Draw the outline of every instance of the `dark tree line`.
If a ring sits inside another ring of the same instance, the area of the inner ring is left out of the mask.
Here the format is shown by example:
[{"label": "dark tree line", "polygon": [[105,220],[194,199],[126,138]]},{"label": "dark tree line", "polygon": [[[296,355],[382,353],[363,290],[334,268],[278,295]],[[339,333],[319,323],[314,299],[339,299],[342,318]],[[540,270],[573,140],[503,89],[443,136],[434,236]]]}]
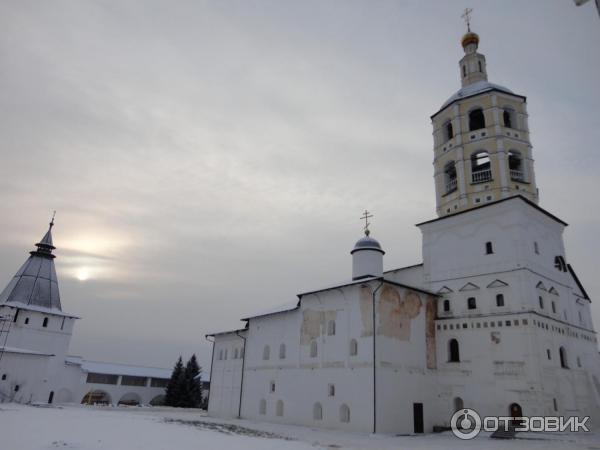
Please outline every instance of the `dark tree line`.
[{"label": "dark tree line", "polygon": [[165,405],[169,406],[178,407],[199,408],[203,404],[202,393],[202,385],[200,377],[201,373],[201,369],[198,364],[195,355],[192,355],[184,367],[181,355],[175,365],[170,379],[166,389]]}]

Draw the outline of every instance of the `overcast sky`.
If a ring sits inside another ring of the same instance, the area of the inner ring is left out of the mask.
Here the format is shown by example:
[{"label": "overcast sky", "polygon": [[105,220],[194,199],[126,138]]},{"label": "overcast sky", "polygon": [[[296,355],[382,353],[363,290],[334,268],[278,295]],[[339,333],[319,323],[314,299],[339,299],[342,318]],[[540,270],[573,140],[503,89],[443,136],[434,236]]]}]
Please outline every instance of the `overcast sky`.
[{"label": "overcast sky", "polygon": [[487,56],[489,79],[527,96],[537,179],[542,206],[571,224],[566,231],[567,258],[574,266],[592,298],[596,326],[600,326],[600,203],[598,196],[600,161],[600,20],[592,2],[577,8],[572,0],[504,1],[279,1],[14,1],[0,2],[0,284],[6,285],[45,231],[53,210],[57,210],[54,238],[63,310],[82,316],[71,342],[71,353],[90,359],[170,367],[178,355],[196,353],[207,371],[211,352],[205,333],[240,327],[239,318],[295,298],[297,293],[351,278],[351,246],[361,235],[360,213],[366,208],[374,213],[372,232],[385,248],[385,269],[421,262],[420,233],[414,224],[435,217],[430,116],[460,87],[458,65],[465,26],[460,17],[465,6],[474,7],[472,28],[481,36],[480,51]]}]

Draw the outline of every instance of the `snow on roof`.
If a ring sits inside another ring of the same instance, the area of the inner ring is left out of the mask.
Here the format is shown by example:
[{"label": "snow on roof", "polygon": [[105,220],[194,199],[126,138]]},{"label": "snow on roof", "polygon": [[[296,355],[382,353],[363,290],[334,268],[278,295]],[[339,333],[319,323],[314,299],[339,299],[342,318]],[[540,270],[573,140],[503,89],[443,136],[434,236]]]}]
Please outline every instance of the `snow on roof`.
[{"label": "snow on roof", "polygon": [[13,353],[30,355],[41,356],[54,356],[54,354],[44,353],[32,350],[20,348],[6,346],[2,346],[1,348],[0,346],[0,352]]},{"label": "snow on roof", "polygon": [[73,364],[80,365],[83,371],[96,373],[116,375],[139,376],[146,377],[167,379],[171,377],[172,370],[170,369],[140,366],[122,364],[83,360],[81,357],[68,356],[65,362]]},{"label": "snow on roof", "polygon": [[473,96],[481,93],[493,90],[504,92],[509,94],[516,95],[509,89],[503,86],[497,84],[491,83],[485,80],[481,80],[468,85],[461,88],[446,101],[440,108],[438,112],[444,109],[448,106],[455,101],[465,98]]}]

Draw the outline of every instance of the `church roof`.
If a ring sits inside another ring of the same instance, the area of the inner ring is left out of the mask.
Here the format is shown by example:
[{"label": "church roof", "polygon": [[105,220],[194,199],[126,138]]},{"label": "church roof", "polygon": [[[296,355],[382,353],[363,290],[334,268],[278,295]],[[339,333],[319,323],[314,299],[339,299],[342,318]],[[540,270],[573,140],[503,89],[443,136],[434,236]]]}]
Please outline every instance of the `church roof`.
[{"label": "church roof", "polygon": [[440,112],[453,103],[457,101],[483,93],[491,91],[497,91],[517,96],[526,99],[526,97],[516,94],[508,88],[497,84],[491,83],[486,80],[481,80],[465,86],[460,89],[449,98],[444,103],[436,113],[431,116],[431,118],[435,117]]},{"label": "church roof", "polygon": [[41,241],[36,244],[37,249],[30,252],[30,256],[21,267],[12,279],[0,294],[0,305],[5,304],[10,306],[19,304],[44,308],[47,312],[62,311],[61,306],[57,277],[53,260],[56,256],[51,253],[54,249],[51,232],[53,221]]}]

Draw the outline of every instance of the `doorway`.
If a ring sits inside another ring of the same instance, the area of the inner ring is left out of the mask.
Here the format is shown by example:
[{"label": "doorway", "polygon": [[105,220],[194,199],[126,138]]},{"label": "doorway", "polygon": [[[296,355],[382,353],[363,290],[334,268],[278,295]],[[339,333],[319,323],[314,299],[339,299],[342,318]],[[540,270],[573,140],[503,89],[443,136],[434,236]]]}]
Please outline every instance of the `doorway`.
[{"label": "doorway", "polygon": [[423,407],[423,403],[413,403],[413,413],[414,429],[414,433],[424,433],[424,426]]}]

